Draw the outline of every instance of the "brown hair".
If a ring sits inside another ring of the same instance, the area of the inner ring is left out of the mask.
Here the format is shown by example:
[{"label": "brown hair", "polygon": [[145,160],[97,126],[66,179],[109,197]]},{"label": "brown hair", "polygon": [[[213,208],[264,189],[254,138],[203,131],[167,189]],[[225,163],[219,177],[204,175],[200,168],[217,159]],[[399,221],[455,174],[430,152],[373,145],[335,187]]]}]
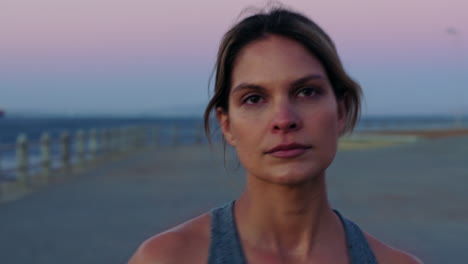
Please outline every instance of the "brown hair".
[{"label": "brown hair", "polygon": [[355,125],[359,116],[361,96],[362,92],[360,86],[347,75],[340,60],[334,44],[330,37],[315,23],[303,15],[287,9],[283,7],[274,7],[266,11],[260,11],[242,20],[231,28],[224,36],[220,45],[217,56],[214,94],[207,106],[204,115],[204,119],[205,133],[210,141],[210,114],[219,107],[225,112],[229,111],[228,106],[231,82],[231,77],[236,58],[240,52],[246,45],[270,35],[277,35],[291,39],[300,43],[308,49],[322,64],[327,74],[334,91],[335,97],[339,100],[343,100],[346,108],[346,123],[344,133],[351,132]]}]

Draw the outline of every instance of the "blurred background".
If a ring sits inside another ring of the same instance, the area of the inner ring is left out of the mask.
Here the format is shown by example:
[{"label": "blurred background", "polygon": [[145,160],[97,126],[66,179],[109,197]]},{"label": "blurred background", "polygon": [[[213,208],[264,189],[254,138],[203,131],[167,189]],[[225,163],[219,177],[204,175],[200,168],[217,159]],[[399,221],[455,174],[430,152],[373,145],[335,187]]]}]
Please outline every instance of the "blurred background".
[{"label": "blurred background", "polygon": [[[202,115],[209,98],[209,77],[213,70],[218,45],[224,32],[237,21],[242,10],[249,6],[264,7],[267,1],[229,1],[209,0],[187,1],[109,0],[1,0],[0,6],[0,258],[10,263],[124,263],[142,240],[170,226],[236,197],[242,189],[242,169],[238,168],[235,155],[224,165],[218,136],[211,151],[203,135]],[[307,15],[325,29],[335,42],[346,69],[363,87],[364,97],[362,117],[354,134],[342,140],[337,160],[331,169],[331,200],[338,208],[389,243],[411,251],[428,263],[467,258],[459,232],[467,236],[468,210],[461,205],[468,201],[461,188],[468,175],[468,21],[468,2],[460,0],[399,0],[387,1],[289,0],[283,4]],[[362,169],[353,171],[362,190],[377,189],[379,193],[351,194],[348,186],[357,184],[337,175],[348,175],[361,161]],[[383,181],[375,176],[383,171],[389,174]],[[370,159],[374,165],[366,169]]]}]

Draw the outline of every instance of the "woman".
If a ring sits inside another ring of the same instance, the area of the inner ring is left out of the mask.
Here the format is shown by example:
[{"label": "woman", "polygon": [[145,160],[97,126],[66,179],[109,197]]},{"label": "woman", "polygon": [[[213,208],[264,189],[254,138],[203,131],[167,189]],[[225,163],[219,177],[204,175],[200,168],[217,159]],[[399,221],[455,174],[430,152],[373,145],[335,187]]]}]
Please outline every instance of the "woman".
[{"label": "woman", "polygon": [[205,128],[209,134],[209,113],[215,112],[226,141],[236,149],[239,158],[247,173],[246,191],[236,200],[154,237],[143,243],[130,262],[134,264],[153,263],[389,263],[420,263],[415,257],[390,247],[364,232],[331,208],[328,202],[325,181],[325,171],[336,155],[338,138],[343,134],[352,130],[358,117],[361,91],[359,86],[345,73],[332,41],[324,31],[308,18],[283,8],[275,8],[267,12],[260,12],[244,19],[225,34],[218,53],[215,89],[215,93],[205,112]]}]

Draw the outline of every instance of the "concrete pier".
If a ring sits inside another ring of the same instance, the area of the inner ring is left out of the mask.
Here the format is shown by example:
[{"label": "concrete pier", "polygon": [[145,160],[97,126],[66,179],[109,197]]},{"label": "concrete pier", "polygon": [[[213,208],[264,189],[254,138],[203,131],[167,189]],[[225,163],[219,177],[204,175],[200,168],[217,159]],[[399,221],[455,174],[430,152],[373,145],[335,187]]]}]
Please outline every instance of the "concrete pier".
[{"label": "concrete pier", "polygon": [[[224,166],[222,150],[217,146],[213,152],[207,145],[164,147],[133,154],[122,160],[116,160],[74,175],[63,181],[57,182],[14,201],[0,203],[0,259],[2,263],[16,264],[25,263],[49,264],[54,263],[125,263],[140,243],[147,238],[235,198],[242,190],[244,178],[242,169],[236,169],[239,163],[228,154],[228,161]],[[467,243],[468,231],[468,191],[468,136],[424,140],[378,148],[341,151],[327,174],[330,201],[344,216],[354,221],[363,229],[389,244],[411,252],[419,257],[426,263],[458,263],[468,259]]]}]

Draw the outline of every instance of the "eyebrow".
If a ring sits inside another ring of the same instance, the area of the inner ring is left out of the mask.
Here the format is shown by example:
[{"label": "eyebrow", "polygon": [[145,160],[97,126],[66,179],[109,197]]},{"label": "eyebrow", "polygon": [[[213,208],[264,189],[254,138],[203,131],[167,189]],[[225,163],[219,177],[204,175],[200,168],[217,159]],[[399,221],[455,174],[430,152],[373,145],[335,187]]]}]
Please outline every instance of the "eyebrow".
[{"label": "eyebrow", "polygon": [[[292,82],[291,86],[294,87],[300,86],[308,82],[309,81],[319,79],[326,79],[320,74],[310,74],[298,79],[293,82]],[[254,84],[245,83],[241,83],[232,89],[232,93],[234,93],[238,92],[242,90],[250,90],[248,89],[255,90],[266,90],[262,86]]]},{"label": "eyebrow", "polygon": [[320,74],[312,74],[308,75],[299,79],[298,79],[292,83],[292,86],[295,87],[302,85],[308,82],[309,81],[319,79],[324,80],[325,78]]}]

